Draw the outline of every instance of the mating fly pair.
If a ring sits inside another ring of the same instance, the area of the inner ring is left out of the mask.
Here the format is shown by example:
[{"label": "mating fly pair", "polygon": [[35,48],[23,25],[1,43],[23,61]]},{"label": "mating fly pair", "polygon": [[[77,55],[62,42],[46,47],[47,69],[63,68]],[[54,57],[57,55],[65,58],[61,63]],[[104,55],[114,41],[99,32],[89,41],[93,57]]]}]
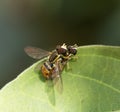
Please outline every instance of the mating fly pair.
[{"label": "mating fly pair", "polygon": [[46,57],[48,57],[41,67],[41,71],[44,77],[48,81],[50,80],[54,82],[54,84],[58,84],[59,85],[59,89],[61,89],[58,91],[62,91],[62,84],[61,73],[68,60],[72,57],[71,56],[76,54],[77,52],[77,45],[72,45],[74,46],[69,45],[69,46],[65,44],[61,45],[57,45],[55,50],[54,50],[51,52],[46,51],[42,49],[34,47],[27,47],[25,48],[25,52],[31,57],[35,59],[40,59]]}]

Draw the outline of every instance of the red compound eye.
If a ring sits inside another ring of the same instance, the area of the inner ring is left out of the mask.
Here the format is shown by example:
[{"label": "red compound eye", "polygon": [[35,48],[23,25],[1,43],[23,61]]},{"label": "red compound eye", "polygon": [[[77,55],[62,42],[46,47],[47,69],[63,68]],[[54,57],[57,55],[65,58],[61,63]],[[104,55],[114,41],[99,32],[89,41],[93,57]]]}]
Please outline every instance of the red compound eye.
[{"label": "red compound eye", "polygon": [[57,50],[58,54],[61,54],[65,56],[67,55],[67,51],[64,47],[63,49],[59,44],[56,48],[56,52]]},{"label": "red compound eye", "polygon": [[77,51],[74,47],[70,46],[67,47],[69,54],[72,54],[74,55],[78,52]]}]

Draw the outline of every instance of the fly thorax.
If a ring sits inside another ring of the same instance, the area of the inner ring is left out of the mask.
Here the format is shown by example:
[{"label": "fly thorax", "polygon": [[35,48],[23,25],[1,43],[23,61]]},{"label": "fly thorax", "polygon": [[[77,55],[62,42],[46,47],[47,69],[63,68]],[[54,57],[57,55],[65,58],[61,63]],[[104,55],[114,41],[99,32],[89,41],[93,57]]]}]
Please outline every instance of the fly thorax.
[{"label": "fly thorax", "polygon": [[49,57],[49,62],[53,63],[54,62],[57,60],[58,56],[57,52],[55,50],[54,53],[53,51]]}]

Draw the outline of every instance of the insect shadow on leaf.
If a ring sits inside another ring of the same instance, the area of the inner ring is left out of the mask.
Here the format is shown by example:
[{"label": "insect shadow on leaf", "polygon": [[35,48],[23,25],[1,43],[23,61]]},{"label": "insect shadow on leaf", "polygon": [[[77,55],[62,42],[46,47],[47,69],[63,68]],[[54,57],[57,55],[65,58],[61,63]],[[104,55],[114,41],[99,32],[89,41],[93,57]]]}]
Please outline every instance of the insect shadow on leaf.
[{"label": "insect shadow on leaf", "polygon": [[42,76],[41,68],[42,64],[47,60],[45,60],[36,65],[35,69],[34,70],[37,75],[38,75],[40,80],[45,83],[45,91],[47,94],[49,100],[52,105],[55,105],[55,97],[54,84],[52,80],[53,79],[48,80],[47,81],[43,75]]}]

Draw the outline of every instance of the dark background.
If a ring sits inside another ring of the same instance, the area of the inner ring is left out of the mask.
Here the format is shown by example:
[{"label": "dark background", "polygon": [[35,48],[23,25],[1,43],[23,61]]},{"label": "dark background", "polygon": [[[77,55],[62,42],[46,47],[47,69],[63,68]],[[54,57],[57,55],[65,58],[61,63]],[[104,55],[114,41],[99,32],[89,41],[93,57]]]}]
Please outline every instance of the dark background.
[{"label": "dark background", "polygon": [[29,66],[37,60],[29,58],[24,52],[24,47],[29,45],[39,47],[48,50],[54,49],[57,44],[61,44],[64,42],[68,44],[75,44],[82,45],[95,44],[116,45],[120,45],[120,0],[1,0],[0,3],[0,88],[4,86],[5,84],[13,79],[20,73]]}]

